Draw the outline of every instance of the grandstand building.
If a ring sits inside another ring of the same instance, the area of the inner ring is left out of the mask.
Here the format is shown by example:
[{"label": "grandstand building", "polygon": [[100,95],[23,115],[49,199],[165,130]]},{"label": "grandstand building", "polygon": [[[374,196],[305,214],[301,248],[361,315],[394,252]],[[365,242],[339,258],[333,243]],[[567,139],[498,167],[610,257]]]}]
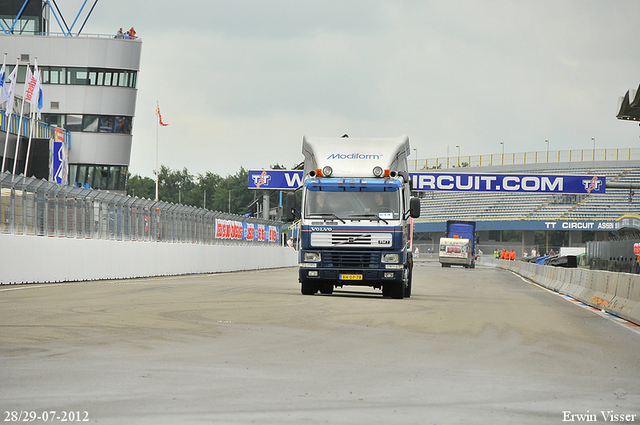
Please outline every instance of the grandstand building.
[{"label": "grandstand building", "polygon": [[[113,191],[124,191],[130,162],[133,123],[137,96],[137,84],[142,44],[141,40],[112,35],[81,35],[83,25],[77,33],[73,33],[74,24],[68,28],[65,20],[43,0],[10,0],[0,3],[0,43],[7,54],[7,70],[11,71],[17,62],[19,66],[16,94],[22,96],[27,66],[37,63],[42,76],[44,104],[42,110],[42,120],[48,124],[66,129],[69,133],[69,184]],[[23,173],[26,156],[26,143],[20,145],[20,151],[15,153],[15,134],[10,135],[6,163],[11,167],[14,161],[18,161],[17,174]],[[46,173],[31,162],[27,175],[44,177]],[[14,114],[20,114],[20,106],[18,101],[10,106]],[[5,133],[1,133],[0,154],[4,153]],[[51,27],[57,24],[62,32],[52,32]]]},{"label": "grandstand building", "polygon": [[[537,193],[471,192],[453,192],[433,191],[421,192],[421,216],[416,221],[414,229],[417,243],[435,251],[440,237],[444,235],[446,220],[476,221],[481,248],[485,254],[505,246],[513,247],[521,253],[535,246],[538,251],[558,250],[559,246],[549,243],[549,235],[554,233],[565,241],[564,246],[579,247],[584,246],[585,242],[603,240],[626,233],[640,232],[640,190],[632,188],[640,184],[640,149],[600,149],[599,153],[588,151],[591,156],[587,161],[583,152],[567,162],[546,162],[546,160],[564,157],[566,152],[559,151],[537,155],[535,163],[529,163],[519,154],[520,165],[515,155],[510,163],[505,163],[504,158],[500,161],[474,161],[467,157],[446,162],[453,164],[472,164],[470,168],[438,168],[437,172],[464,172],[577,175],[606,176],[608,186],[612,182],[618,183],[616,188],[607,188],[605,194],[564,195]],[[521,232],[521,242],[506,244],[502,237],[505,231]]]}]

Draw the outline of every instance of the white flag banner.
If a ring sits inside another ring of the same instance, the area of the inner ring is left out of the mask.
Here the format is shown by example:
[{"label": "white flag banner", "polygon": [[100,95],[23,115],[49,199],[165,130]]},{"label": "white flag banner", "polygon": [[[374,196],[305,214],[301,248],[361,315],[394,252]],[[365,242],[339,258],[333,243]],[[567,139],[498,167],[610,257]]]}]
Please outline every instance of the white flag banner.
[{"label": "white flag banner", "polygon": [[35,61],[35,66],[34,75],[36,80],[35,99],[34,105],[37,105],[37,119],[41,121],[41,111],[43,107],[43,103],[42,82],[41,73],[39,70],[37,62],[37,57]]},{"label": "white flag banner", "polygon": [[27,77],[25,81],[26,86],[25,93],[25,101],[33,105],[37,105],[37,80],[35,74],[33,74],[29,66],[27,68]]},{"label": "white flag banner", "polygon": [[[3,62],[2,68],[0,70],[0,107],[8,98],[5,97],[6,94],[5,89],[5,82],[6,64]],[[5,56],[5,62],[6,60],[6,54]]]},{"label": "white flag banner", "polygon": [[6,81],[2,91],[5,91],[6,98],[8,99],[8,103],[6,109],[6,116],[10,116],[12,112],[13,107],[13,103],[15,95],[15,85],[17,78],[18,65],[16,65],[13,70],[6,78],[10,83],[8,89],[7,87]]}]

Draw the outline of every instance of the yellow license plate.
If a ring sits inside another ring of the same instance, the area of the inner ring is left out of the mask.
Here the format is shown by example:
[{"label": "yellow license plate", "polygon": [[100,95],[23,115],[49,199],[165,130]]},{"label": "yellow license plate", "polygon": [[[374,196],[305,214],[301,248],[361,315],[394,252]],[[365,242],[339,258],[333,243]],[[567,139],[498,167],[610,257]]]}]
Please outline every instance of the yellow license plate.
[{"label": "yellow license plate", "polygon": [[359,274],[342,274],[339,276],[340,280],[362,280],[363,278],[363,276]]}]

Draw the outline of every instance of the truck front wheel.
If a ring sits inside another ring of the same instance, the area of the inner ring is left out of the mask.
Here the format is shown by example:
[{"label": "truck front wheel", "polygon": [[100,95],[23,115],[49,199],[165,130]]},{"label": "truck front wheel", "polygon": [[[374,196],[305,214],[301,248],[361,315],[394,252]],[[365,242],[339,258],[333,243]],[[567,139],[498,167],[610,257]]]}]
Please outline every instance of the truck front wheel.
[{"label": "truck front wheel", "polygon": [[333,292],[333,283],[329,282],[325,282],[320,285],[320,290],[321,294],[332,294]]},{"label": "truck front wheel", "polygon": [[301,293],[304,295],[314,295],[319,289],[318,284],[310,282],[302,282],[301,285]]},{"label": "truck front wheel", "polygon": [[390,292],[391,298],[396,299],[403,299],[404,297],[405,291],[405,287],[404,282],[397,282],[396,284],[391,287],[391,291]]},{"label": "truck front wheel", "polygon": [[411,294],[412,286],[412,269],[410,269],[409,272],[407,284],[406,288],[404,290],[404,297],[406,298],[410,298]]}]

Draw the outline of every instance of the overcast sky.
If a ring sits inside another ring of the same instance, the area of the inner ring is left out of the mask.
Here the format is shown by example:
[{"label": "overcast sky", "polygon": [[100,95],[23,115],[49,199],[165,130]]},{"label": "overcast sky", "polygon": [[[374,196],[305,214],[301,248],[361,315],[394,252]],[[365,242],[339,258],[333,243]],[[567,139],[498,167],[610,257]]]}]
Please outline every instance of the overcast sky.
[{"label": "overcast sky", "polygon": [[[462,155],[500,153],[503,140],[505,153],[546,151],[548,138],[550,150],[593,148],[592,136],[598,149],[640,147],[640,128],[637,123],[616,120],[618,98],[640,84],[640,45],[637,32],[640,15],[640,0],[600,1],[499,1],[251,0],[202,1],[194,0],[141,2],[118,0],[99,0],[83,33],[114,33],[120,27],[134,26],[143,42],[130,172],[151,177],[155,168],[156,101],[168,126],[159,128],[160,164],[197,174],[209,171],[225,176],[241,169],[260,169],[278,163],[289,168],[302,160],[302,135],[319,136],[388,137],[408,134],[419,159],[457,155],[457,144]],[[68,21],[78,11],[81,0],[58,1]]]}]

